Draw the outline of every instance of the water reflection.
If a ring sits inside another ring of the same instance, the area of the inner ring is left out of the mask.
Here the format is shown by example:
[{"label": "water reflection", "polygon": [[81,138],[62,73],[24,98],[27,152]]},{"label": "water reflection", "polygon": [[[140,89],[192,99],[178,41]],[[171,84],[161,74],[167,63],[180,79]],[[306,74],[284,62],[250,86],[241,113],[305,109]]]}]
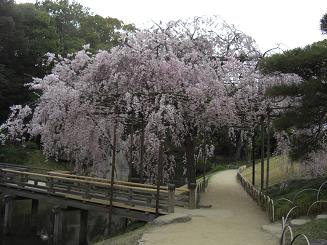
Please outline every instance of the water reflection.
[{"label": "water reflection", "polygon": [[17,236],[11,236],[3,237],[2,240],[1,245],[46,245],[50,244],[49,240],[42,240],[40,237],[36,236],[32,236],[26,237],[19,235]]},{"label": "water reflection", "polygon": [[[0,245],[50,245],[52,242],[53,220],[53,205],[40,201],[37,219],[37,231],[31,229],[31,200],[15,200],[13,214],[12,227],[8,236],[4,236],[0,231]],[[64,211],[63,228],[63,245],[77,245],[79,241],[79,225],[80,213],[78,210]],[[88,234],[89,240],[93,240],[94,238],[101,237],[105,228],[106,220],[105,222],[106,213],[89,212],[88,221]],[[1,223],[3,220],[3,207],[1,210]],[[0,227],[4,227],[0,223]],[[0,203],[3,206],[1,202]]]}]

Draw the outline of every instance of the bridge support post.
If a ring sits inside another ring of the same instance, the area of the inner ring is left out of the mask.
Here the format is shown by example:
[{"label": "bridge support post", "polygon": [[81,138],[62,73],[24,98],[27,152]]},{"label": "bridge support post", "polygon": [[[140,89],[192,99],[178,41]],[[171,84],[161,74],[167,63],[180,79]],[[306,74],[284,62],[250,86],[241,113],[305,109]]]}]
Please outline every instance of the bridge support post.
[{"label": "bridge support post", "polygon": [[3,199],[4,203],[4,209],[5,207],[4,214],[3,232],[6,235],[8,235],[10,232],[12,224],[12,220],[13,206],[13,196],[7,195],[5,195]]},{"label": "bridge support post", "polygon": [[37,231],[37,219],[39,203],[39,200],[35,199],[32,199],[31,216],[31,230],[34,235]]},{"label": "bridge support post", "polygon": [[197,205],[196,190],[196,183],[189,183],[189,208],[191,209],[195,209]]},{"label": "bridge support post", "polygon": [[61,208],[59,207],[54,207],[52,211],[54,213],[53,236],[53,245],[59,245],[63,244],[62,241],[63,222],[63,212]]},{"label": "bridge support post", "polygon": [[86,210],[80,210],[80,221],[79,238],[79,245],[88,245],[87,236],[88,217],[88,211]]},{"label": "bridge support post", "polygon": [[168,213],[174,213],[175,199],[175,185],[173,184],[168,184]]}]

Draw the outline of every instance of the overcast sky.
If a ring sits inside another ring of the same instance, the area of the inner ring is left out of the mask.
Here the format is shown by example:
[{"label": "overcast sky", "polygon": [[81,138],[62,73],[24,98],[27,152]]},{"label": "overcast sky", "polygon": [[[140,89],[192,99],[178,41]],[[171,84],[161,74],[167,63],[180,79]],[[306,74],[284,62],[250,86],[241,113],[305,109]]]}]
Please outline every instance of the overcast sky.
[{"label": "overcast sky", "polygon": [[[157,21],[161,20],[165,21],[204,15],[218,15],[230,24],[234,24],[238,29],[251,36],[256,40],[262,52],[277,45],[275,44],[282,44],[282,49],[289,49],[304,46],[313,42],[327,38],[327,35],[321,35],[320,26],[320,20],[324,13],[327,13],[327,0],[224,0],[118,0],[76,0],[82,4],[90,8],[92,12],[99,14],[105,17],[108,16],[117,18],[127,23],[133,23],[140,27],[150,21]],[[35,2],[35,0],[16,0],[17,3],[28,2]]]}]

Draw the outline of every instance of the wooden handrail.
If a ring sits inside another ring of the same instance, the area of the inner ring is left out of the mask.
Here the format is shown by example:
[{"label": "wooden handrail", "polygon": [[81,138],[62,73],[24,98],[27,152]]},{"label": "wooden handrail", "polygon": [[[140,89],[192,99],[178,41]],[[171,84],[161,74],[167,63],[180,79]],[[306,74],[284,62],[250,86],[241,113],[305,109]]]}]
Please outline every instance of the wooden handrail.
[{"label": "wooden handrail", "polygon": [[[11,173],[22,174],[29,176],[36,176],[40,177],[49,178],[53,179],[58,180],[70,181],[79,183],[92,184],[98,186],[106,187],[110,187],[110,183],[105,183],[97,181],[90,181],[78,179],[74,179],[65,177],[57,176],[35,173],[20,171],[8,169],[1,169],[1,171],[7,172]],[[141,191],[152,193],[156,193],[156,190],[151,189],[142,187],[138,187],[115,184],[114,182],[114,188],[121,189],[127,189]],[[159,190],[161,191],[159,192],[168,193],[168,190]]]},{"label": "wooden handrail", "polygon": [[[89,180],[87,179],[94,180],[95,180],[95,182],[107,183],[111,183],[111,180],[102,178],[95,177],[85,176],[70,174],[62,173],[54,171],[51,171],[50,173],[49,171],[49,175],[58,176],[67,177],[75,179],[84,179]],[[156,189],[156,185],[137,183],[133,182],[121,181],[114,181],[114,183],[121,185],[122,185],[147,188]],[[189,190],[188,188],[180,187],[175,189],[177,190],[175,191],[184,192],[188,192]],[[168,187],[166,186],[161,186],[160,188],[163,190],[168,190]]]},{"label": "wooden handrail", "polygon": [[[111,180],[102,178],[95,177],[85,176],[70,174],[62,173],[54,171],[48,172],[49,174],[49,175],[66,177],[76,179],[93,180],[97,182],[100,182],[111,183]],[[145,187],[152,188],[156,188],[156,186],[148,184],[137,183],[133,182],[121,181],[114,181],[115,183],[123,185],[127,185],[131,186],[142,187],[147,188]],[[169,188],[165,186],[161,186],[161,189],[163,189],[167,190]]]}]

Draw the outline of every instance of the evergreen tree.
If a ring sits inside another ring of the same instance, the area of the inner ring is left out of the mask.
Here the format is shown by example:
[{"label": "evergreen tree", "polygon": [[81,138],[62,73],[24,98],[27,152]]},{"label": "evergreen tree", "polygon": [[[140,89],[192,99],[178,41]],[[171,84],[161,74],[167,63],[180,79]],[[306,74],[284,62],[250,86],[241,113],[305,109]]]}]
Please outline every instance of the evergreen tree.
[{"label": "evergreen tree", "polygon": [[275,127],[280,130],[285,130],[289,133],[292,145],[291,155],[294,159],[302,157],[308,153],[319,149],[321,145],[322,139],[326,136],[327,110],[327,39],[308,46],[287,51],[282,54],[276,54],[270,57],[263,59],[261,63],[261,70],[266,73],[280,72],[283,73],[293,73],[297,74],[303,78],[303,82],[296,84],[275,86],[268,90],[267,95],[278,98],[288,97],[295,101],[293,106],[285,109],[283,114],[274,121]]}]

